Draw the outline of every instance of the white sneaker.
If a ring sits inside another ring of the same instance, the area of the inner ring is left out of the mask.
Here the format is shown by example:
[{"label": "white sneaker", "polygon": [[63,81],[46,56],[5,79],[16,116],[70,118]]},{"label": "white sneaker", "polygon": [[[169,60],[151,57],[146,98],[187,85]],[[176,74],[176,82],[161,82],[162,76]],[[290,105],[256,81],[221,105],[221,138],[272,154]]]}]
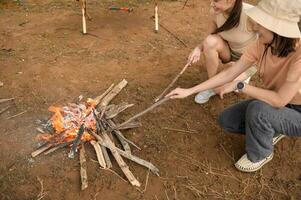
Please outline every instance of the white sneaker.
[{"label": "white sneaker", "polygon": [[254,163],[247,158],[247,154],[245,154],[235,163],[235,167],[239,170],[245,172],[254,172],[258,170],[267,163],[272,160],[274,154],[272,152],[271,155],[270,155],[262,160]]},{"label": "white sneaker", "polygon": [[280,135],[273,137],[273,145],[276,145],[279,141],[285,137],[286,136],[282,134],[278,134]]},{"label": "white sneaker", "polygon": [[199,93],[195,96],[195,102],[199,104],[202,104],[207,102],[210,98],[212,96],[216,95],[216,94],[213,90],[209,89],[211,90],[206,90]]}]

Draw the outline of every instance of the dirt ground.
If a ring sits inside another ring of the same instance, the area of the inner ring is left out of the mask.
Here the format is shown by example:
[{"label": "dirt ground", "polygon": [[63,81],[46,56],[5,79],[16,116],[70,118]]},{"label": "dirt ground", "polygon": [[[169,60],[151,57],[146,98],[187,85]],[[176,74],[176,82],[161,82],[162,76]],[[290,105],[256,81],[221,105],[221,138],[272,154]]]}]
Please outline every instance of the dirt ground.
[{"label": "dirt ground", "polygon": [[[4,85],[0,89],[0,98],[16,98],[13,102],[0,104],[0,110],[10,105],[10,109],[0,115],[0,194],[1,200],[58,199],[89,199],[123,200],[146,199],[150,200],[165,199],[189,200],[200,199],[301,199],[301,140],[296,138],[286,138],[276,145],[274,159],[261,170],[255,173],[247,174],[237,171],[233,164],[244,152],[244,136],[227,133],[220,129],[216,121],[219,113],[228,106],[247,97],[235,94],[228,95],[224,101],[215,96],[209,103],[200,106],[195,104],[192,97],[167,102],[141,118],[142,127],[124,132],[127,137],[141,147],[141,151],[134,149],[132,153],[151,162],[160,169],[160,177],[150,174],[147,182],[147,169],[127,160],[130,169],[142,184],[139,190],[109,171],[100,169],[94,161],[96,157],[89,145],[87,147],[89,188],[80,192],[79,162],[77,158],[71,160],[67,158],[68,149],[63,149],[47,156],[42,156],[32,159],[29,154],[37,148],[36,134],[36,119],[46,119],[51,115],[46,109],[51,105],[64,105],[75,100],[80,94],[86,97],[94,97],[100,94],[113,83],[126,79],[130,84],[114,99],[115,103],[128,102],[136,105],[119,116],[120,122],[151,105],[154,99],[183,67],[189,53],[202,39],[206,30],[209,0],[189,0],[183,10],[184,1],[159,1],[160,22],[185,43],[186,47],[168,32],[161,28],[157,34],[153,32],[154,26],[152,19],[154,2],[133,0],[128,1],[88,0],[88,11],[93,19],[87,22],[89,35],[81,35],[81,14],[78,2],[71,0],[0,0],[0,80]],[[192,86],[207,78],[201,62],[194,67],[189,68],[179,80],[176,86],[187,87]],[[132,6],[135,12],[110,11],[106,8],[111,5]],[[115,162],[113,169],[125,178]],[[23,111],[27,112],[12,119],[7,118]],[[41,198],[41,180],[46,195]],[[167,129],[177,129],[185,131],[172,131]],[[255,78],[252,83],[258,83]]]}]

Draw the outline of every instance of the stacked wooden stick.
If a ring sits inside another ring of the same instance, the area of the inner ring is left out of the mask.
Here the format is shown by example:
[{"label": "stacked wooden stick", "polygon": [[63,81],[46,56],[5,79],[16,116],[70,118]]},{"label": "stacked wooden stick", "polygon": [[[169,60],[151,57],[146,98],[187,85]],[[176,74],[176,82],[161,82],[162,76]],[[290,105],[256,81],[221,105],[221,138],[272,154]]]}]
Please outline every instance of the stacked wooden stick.
[{"label": "stacked wooden stick", "polygon": [[[50,134],[45,132],[51,132],[55,123],[52,118],[46,122],[41,123],[42,127],[38,129],[42,136],[47,136],[48,141],[42,146],[31,154],[33,158],[42,153],[46,155],[51,153],[63,147],[71,147],[68,157],[73,159],[79,149],[80,171],[82,185],[81,190],[85,190],[88,186],[87,169],[84,144],[90,143],[94,147],[99,165],[103,168],[112,168],[112,163],[108,152],[110,152],[123,172],[126,177],[132,185],[138,187],[141,185],[130,170],[127,164],[124,162],[123,157],[133,161],[147,168],[155,174],[158,175],[159,171],[153,164],[138,157],[132,154],[130,145],[141,150],[138,146],[128,139],[122,134],[121,130],[140,126],[142,125],[134,120],[169,99],[164,99],[154,104],[149,108],[120,124],[119,125],[115,117],[120,113],[133,105],[133,104],[122,103],[118,105],[110,104],[111,100],[127,85],[127,80],[123,80],[115,86],[111,85],[103,94],[97,97],[92,101],[94,106],[90,107],[86,107],[83,111],[81,123],[76,122],[76,134],[70,139],[61,141],[61,138],[66,136],[66,132],[71,130],[67,129],[70,124],[64,124],[60,127],[65,127],[59,136],[57,129]],[[65,106],[61,112],[62,116],[69,111]],[[118,140],[122,147],[121,149],[114,143]],[[83,107],[84,106],[78,103],[79,107]],[[92,123],[94,127],[90,127]],[[70,122],[70,117],[68,119]]]}]

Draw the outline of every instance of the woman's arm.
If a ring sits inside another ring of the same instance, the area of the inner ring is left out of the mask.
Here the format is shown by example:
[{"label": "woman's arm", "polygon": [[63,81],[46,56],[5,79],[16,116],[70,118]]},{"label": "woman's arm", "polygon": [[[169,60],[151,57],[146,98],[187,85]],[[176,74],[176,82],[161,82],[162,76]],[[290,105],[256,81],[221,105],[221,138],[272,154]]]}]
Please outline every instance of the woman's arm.
[{"label": "woman's arm", "polygon": [[197,93],[206,90],[215,88],[225,84],[226,83],[230,82],[243,72],[250,67],[253,63],[248,61],[244,59],[244,60],[241,59],[238,61],[230,67],[204,82],[200,84],[188,89],[184,89],[178,88],[170,92],[166,97],[175,98],[184,98],[195,93]]},{"label": "woman's arm", "polygon": [[[294,97],[301,88],[301,74],[300,70],[290,70],[288,73],[286,80],[280,88],[276,91],[268,90],[248,85],[245,86],[242,92],[256,99],[261,100],[271,105],[271,106],[280,108],[283,107],[289,103]],[[300,67],[301,69],[301,63],[300,65],[299,69]]]}]

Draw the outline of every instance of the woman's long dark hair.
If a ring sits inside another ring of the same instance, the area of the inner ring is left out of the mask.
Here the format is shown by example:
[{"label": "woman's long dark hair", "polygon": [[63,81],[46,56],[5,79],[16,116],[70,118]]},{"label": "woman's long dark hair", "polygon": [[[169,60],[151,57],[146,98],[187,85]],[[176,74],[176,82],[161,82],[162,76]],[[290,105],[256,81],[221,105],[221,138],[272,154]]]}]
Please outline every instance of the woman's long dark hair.
[{"label": "woman's long dark hair", "polygon": [[220,32],[226,31],[238,26],[240,21],[240,18],[242,10],[242,0],[236,0],[233,8],[232,9],[228,18],[223,25],[215,30],[212,34],[216,34]]},{"label": "woman's long dark hair", "polygon": [[296,45],[299,40],[299,38],[289,38],[281,36],[275,33],[273,33],[273,39],[271,43],[266,45],[263,53],[261,62],[263,61],[266,55],[269,48],[271,48],[271,52],[273,56],[274,55],[278,57],[285,57],[289,55],[290,53],[295,51]]}]

